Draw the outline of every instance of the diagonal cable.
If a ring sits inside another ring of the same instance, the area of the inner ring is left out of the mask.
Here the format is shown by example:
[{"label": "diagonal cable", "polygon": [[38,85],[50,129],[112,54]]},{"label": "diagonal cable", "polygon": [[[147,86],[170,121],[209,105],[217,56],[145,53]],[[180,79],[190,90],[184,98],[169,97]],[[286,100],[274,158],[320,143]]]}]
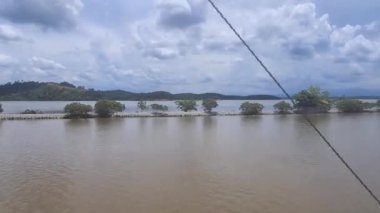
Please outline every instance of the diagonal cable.
[{"label": "diagonal cable", "polygon": [[[325,143],[333,152],[344,165],[351,173],[360,184],[370,195],[380,206],[380,200],[369,187],[352,168],[346,161],[342,156],[332,145],[322,133],[311,120],[306,114],[301,113],[302,116],[306,121]],[[213,1],[214,0],[207,0],[224,21],[239,39],[242,43],[261,66],[264,70],[271,78],[282,91],[291,102],[295,106],[295,102],[293,99],[272,73],[269,70],[256,54],[252,49],[242,37],[236,30],[229,21],[219,9]]]}]

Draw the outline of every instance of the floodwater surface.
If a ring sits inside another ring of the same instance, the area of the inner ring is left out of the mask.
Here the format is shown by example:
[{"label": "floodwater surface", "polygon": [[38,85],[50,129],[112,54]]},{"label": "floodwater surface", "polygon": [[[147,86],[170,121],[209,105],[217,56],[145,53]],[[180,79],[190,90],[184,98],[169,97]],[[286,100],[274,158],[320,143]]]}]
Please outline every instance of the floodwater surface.
[{"label": "floodwater surface", "polygon": [[[0,213],[57,213],[152,212],[156,213],[199,212],[221,213],[225,212],[314,213],[328,212],[341,213],[370,213],[379,212],[379,207],[306,123],[297,115],[268,115],[258,116],[159,118],[98,119],[78,120],[0,121]],[[380,197],[380,113],[363,113],[359,114],[330,114],[313,116],[314,122],[374,191]]]}]

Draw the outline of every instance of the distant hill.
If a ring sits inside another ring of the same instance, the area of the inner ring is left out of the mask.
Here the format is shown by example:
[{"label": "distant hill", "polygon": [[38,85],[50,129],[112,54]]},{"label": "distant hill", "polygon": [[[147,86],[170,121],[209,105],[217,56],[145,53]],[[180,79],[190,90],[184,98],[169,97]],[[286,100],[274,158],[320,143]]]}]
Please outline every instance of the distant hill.
[{"label": "distant hill", "polygon": [[0,101],[75,101],[98,100],[102,99],[117,100],[170,100],[191,99],[200,100],[209,98],[223,100],[276,100],[281,98],[270,95],[252,95],[246,96],[226,95],[215,93],[206,93],[200,94],[186,93],[174,94],[164,91],[160,91],[145,93],[136,93],[120,90],[100,91],[102,90],[87,89],[83,87],[78,87],[67,82],[56,83],[52,82],[21,82],[17,81],[17,82],[0,85]]}]

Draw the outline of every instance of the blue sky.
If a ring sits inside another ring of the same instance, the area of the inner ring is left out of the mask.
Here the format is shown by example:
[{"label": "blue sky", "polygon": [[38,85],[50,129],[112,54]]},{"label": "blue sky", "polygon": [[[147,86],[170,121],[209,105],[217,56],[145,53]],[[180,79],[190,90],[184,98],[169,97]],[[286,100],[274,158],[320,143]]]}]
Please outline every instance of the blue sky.
[{"label": "blue sky", "polygon": [[[205,0],[147,0],[141,1],[119,0],[0,0],[0,84],[16,80],[55,81],[67,81],[75,84],[98,89],[121,89],[140,92],[163,90],[174,92],[217,92],[229,94],[256,94],[261,93],[280,94],[279,90],[238,41]],[[305,0],[215,0],[222,10],[266,64],[291,93],[311,85],[318,85],[334,94],[380,95],[380,4],[379,0],[336,0],[332,1],[318,0],[313,1]]]}]

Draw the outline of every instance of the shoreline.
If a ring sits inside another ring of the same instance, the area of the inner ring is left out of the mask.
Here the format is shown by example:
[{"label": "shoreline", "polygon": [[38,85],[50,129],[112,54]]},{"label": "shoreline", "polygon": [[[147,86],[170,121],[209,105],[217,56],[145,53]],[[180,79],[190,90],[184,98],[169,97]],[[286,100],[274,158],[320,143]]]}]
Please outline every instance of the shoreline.
[{"label": "shoreline", "polygon": [[[284,114],[272,112],[266,112],[254,115],[244,115],[239,112],[216,112],[212,114],[201,112],[194,111],[192,112],[167,112],[163,113],[141,112],[134,112],[116,113],[110,118],[143,118],[166,117],[201,117],[212,116],[210,117],[217,116],[246,116],[279,115],[285,116],[288,115],[301,115],[293,112]],[[38,114],[34,114],[6,113],[4,114],[0,114],[0,121],[11,120],[47,120],[66,119],[70,120],[72,118],[65,118],[65,113],[56,113]],[[353,114],[374,113],[380,113],[380,111],[366,111],[362,112],[348,113],[333,111],[334,112],[320,113],[314,113],[309,115],[337,114]],[[91,117],[89,118],[82,118],[85,119],[93,119],[98,117]]]}]

